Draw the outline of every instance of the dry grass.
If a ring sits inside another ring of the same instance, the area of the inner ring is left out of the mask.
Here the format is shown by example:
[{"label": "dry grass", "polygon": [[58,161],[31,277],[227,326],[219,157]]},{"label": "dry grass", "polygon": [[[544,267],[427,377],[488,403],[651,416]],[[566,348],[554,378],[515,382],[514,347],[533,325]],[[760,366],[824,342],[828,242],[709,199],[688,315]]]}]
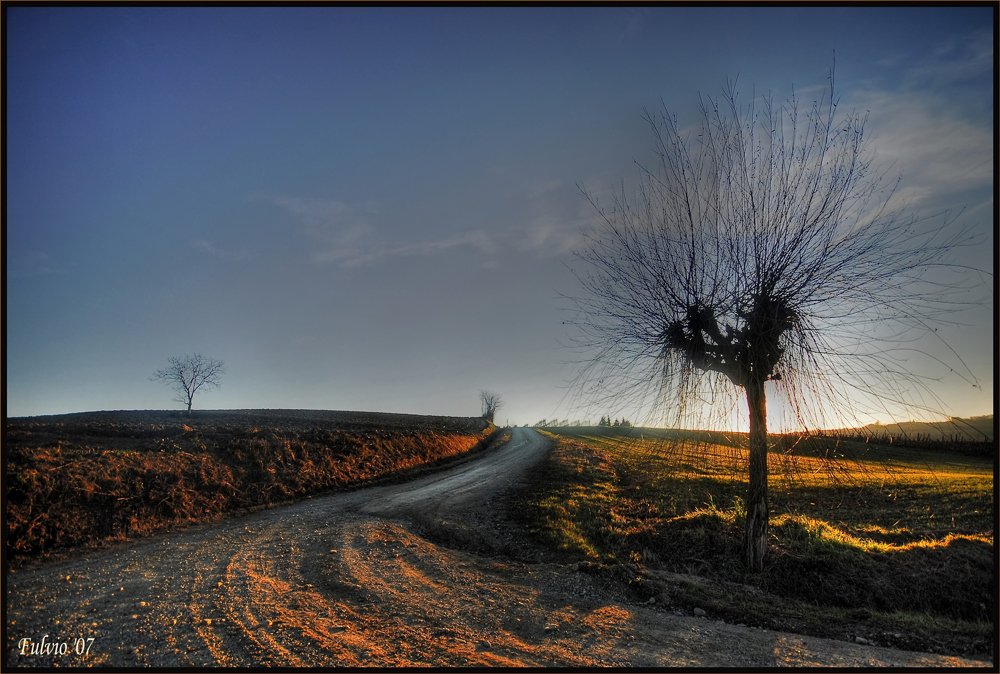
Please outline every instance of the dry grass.
[{"label": "dry grass", "polygon": [[[824,440],[784,441],[769,456],[771,503],[770,558],[763,574],[747,574],[741,566],[745,453],[738,438],[711,438],[712,442],[677,442],[677,436],[649,430],[557,429],[555,450],[528,495],[527,520],[543,544],[574,558],[692,575],[722,583],[728,590],[709,590],[697,584],[674,599],[683,605],[696,603],[738,622],[831,636],[858,634],[859,621],[890,645],[924,649],[927,643],[951,643],[954,650],[970,653],[989,649],[996,606],[994,553],[993,466],[989,459],[897,447],[887,448]],[[635,590],[642,592],[642,578],[638,576]]]},{"label": "dry grass", "polygon": [[369,482],[457,457],[481,444],[493,428],[480,419],[360,413],[271,410],[262,411],[202,412],[188,418],[166,412],[110,412],[6,420],[4,445],[6,469],[6,551],[9,559],[23,559],[57,549],[142,536],[183,525],[213,520],[224,515]]}]

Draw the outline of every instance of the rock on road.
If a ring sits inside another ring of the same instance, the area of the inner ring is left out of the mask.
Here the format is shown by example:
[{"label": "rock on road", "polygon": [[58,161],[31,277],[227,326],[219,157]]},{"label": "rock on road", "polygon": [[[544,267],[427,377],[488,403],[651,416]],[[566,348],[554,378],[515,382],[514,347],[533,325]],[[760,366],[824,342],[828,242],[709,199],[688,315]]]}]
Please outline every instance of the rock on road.
[{"label": "rock on road", "polygon": [[650,606],[637,606],[612,596],[586,576],[561,565],[512,562],[436,545],[414,533],[414,522],[432,526],[482,506],[545,455],[549,441],[534,430],[515,428],[505,446],[457,466],[405,483],[329,495],[209,525],[200,526],[7,574],[6,666],[202,667],[432,666],[660,666],[754,667],[783,665],[898,666],[990,665],[986,663],[743,628],[703,619],[683,618]]}]

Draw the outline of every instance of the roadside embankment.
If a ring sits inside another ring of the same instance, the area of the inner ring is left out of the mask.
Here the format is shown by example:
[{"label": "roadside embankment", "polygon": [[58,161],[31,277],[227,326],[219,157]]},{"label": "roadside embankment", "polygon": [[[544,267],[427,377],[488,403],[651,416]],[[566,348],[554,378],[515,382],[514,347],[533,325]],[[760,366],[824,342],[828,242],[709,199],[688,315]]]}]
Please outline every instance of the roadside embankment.
[{"label": "roadside embankment", "polygon": [[372,413],[299,410],[204,411],[189,417],[165,411],[101,412],[6,420],[4,446],[6,457],[6,550],[9,561],[17,562],[67,548],[125,540],[317,494],[412,474],[463,457],[487,445],[495,428],[482,419]]}]

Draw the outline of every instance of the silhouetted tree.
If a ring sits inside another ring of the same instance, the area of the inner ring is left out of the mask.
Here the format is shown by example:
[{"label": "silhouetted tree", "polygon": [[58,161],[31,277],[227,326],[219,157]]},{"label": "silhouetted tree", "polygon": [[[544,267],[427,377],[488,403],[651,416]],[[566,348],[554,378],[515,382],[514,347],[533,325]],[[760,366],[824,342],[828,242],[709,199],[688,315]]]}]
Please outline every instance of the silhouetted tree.
[{"label": "silhouetted tree", "polygon": [[727,382],[744,395],[749,410],[749,454],[744,555],[747,569],[761,571],[767,550],[768,492],[766,388],[781,392],[803,425],[808,414],[823,414],[819,401],[850,411],[857,403],[851,391],[903,405],[919,405],[927,387],[914,396],[912,384],[921,385],[899,356],[908,341],[926,333],[945,313],[965,307],[956,297],[981,282],[981,276],[968,283],[942,275],[956,246],[970,245],[969,229],[956,229],[947,217],[933,225],[896,207],[895,186],[873,168],[864,133],[868,115],[837,115],[831,68],[829,92],[804,112],[795,97],[777,108],[767,96],[760,107],[739,104],[735,82],[730,82],[721,100],[702,97],[700,130],[686,134],[668,112],[644,116],[654,131],[658,165],[651,169],[640,166],[641,180],[633,199],[616,190],[610,210],[585,192],[600,218],[577,258],[586,264],[576,272],[585,292],[576,302],[577,346],[584,350],[577,393],[586,400],[623,402],[676,412],[676,426],[693,405],[726,397]]},{"label": "silhouetted tree", "polygon": [[504,403],[500,395],[492,391],[486,390],[480,390],[480,397],[482,404],[482,418],[492,423],[494,422],[495,413]]},{"label": "silhouetted tree", "polygon": [[217,388],[221,386],[221,376],[227,371],[223,361],[205,357],[200,354],[168,358],[168,366],[155,372],[150,379],[154,381],[161,381],[174,387],[177,394],[174,400],[187,405],[187,415],[191,415],[192,404],[195,393],[203,388]]}]

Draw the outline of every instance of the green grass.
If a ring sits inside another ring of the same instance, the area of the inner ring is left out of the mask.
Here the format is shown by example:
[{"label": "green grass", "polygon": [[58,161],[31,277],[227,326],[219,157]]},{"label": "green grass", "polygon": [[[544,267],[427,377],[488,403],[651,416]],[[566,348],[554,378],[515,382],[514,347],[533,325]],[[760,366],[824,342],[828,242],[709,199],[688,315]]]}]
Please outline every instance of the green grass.
[{"label": "green grass", "polygon": [[770,556],[762,574],[746,574],[741,563],[746,454],[739,438],[719,435],[681,436],[662,431],[554,428],[555,448],[530,491],[523,512],[538,541],[569,558],[626,565],[639,571],[632,585],[642,594],[642,569],[687,574],[703,579],[673,592],[672,599],[680,607],[698,605],[732,621],[827,636],[879,635],[880,643],[923,649],[930,642],[961,653],[989,652],[994,630],[995,596],[993,466],[991,460],[925,450],[876,446],[823,439],[779,439],[770,455]]}]

